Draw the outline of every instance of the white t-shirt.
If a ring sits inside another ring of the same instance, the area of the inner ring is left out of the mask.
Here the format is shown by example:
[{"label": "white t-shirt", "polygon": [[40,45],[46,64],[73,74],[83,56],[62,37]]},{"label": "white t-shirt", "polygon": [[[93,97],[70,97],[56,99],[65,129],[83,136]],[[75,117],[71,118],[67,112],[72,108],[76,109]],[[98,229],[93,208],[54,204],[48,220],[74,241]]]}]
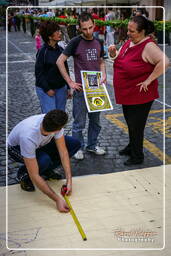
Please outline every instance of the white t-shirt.
[{"label": "white t-shirt", "polygon": [[35,115],[25,119],[17,124],[10,133],[8,137],[8,144],[11,146],[15,146],[19,145],[21,150],[21,154],[23,157],[30,158],[35,158],[36,156],[36,149],[45,145],[49,143],[53,137],[57,139],[63,136],[64,131],[63,128],[58,132],[47,136],[42,135],[41,132],[40,127],[42,122],[45,115],[46,114],[42,114],[38,115]]}]

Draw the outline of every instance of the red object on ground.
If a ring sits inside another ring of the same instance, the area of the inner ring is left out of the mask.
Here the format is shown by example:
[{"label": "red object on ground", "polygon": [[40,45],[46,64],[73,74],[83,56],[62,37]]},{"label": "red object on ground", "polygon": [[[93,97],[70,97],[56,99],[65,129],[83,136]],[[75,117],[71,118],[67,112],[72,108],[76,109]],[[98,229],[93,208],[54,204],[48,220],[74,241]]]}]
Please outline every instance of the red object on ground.
[{"label": "red object on ground", "polygon": [[66,196],[65,195],[67,191],[67,186],[65,185],[64,184],[61,188],[61,192],[62,196]]}]

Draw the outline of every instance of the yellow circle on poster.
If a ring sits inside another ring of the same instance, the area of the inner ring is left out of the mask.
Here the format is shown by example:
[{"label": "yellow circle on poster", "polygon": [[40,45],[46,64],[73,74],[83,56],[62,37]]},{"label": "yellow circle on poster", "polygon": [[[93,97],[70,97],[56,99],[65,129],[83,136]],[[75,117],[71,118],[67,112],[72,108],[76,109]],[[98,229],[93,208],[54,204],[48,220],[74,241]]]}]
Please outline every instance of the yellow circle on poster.
[{"label": "yellow circle on poster", "polygon": [[104,102],[100,97],[96,97],[92,99],[93,106],[94,105],[98,107],[99,106],[103,106]]}]

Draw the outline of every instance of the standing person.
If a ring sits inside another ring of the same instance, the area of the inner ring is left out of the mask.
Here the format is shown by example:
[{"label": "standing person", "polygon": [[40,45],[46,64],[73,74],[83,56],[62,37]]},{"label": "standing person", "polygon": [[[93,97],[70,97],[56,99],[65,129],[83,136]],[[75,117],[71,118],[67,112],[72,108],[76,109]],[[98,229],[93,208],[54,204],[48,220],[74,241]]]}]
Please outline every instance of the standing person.
[{"label": "standing person", "polygon": [[[70,41],[70,40],[67,29],[67,24],[64,22],[60,22],[59,25],[63,35],[63,39],[66,44]],[[63,19],[67,19],[68,18],[67,15],[66,15],[64,10],[63,9],[58,17],[59,18]]]},{"label": "standing person", "polygon": [[[58,109],[65,110],[66,103],[68,94],[68,87],[59,70],[56,65],[56,61],[64,49],[57,44],[61,39],[61,33],[60,29],[58,25],[55,21],[46,21],[41,23],[39,28],[41,36],[44,42],[44,44],[37,54],[36,62],[35,66],[36,86],[36,91],[41,104],[42,113],[46,113],[54,109]],[[68,72],[67,63],[65,61],[65,67]]]},{"label": "standing person", "polygon": [[[58,59],[57,64],[61,73],[68,84],[74,90],[73,97],[73,114],[74,120],[72,129],[72,133],[73,137],[78,139],[81,143],[81,150],[79,150],[75,156],[76,159],[84,159],[83,149],[84,151],[84,140],[82,132],[85,127],[86,121],[87,109],[82,89],[81,80],[81,70],[98,71],[102,71],[102,82],[106,82],[106,77],[105,64],[103,58],[104,53],[102,43],[98,39],[93,37],[94,26],[94,22],[91,14],[86,13],[82,13],[78,19],[79,27],[82,34],[72,39],[61,55]],[[100,155],[105,154],[105,150],[97,146],[97,139],[101,129],[100,122],[100,112],[96,112],[94,113],[88,113],[89,120],[88,133],[87,151]],[[70,78],[63,63],[71,56],[73,56],[74,60],[75,82]]]},{"label": "standing person", "polygon": [[164,73],[164,65],[166,69],[170,63],[168,59],[156,44],[148,35],[154,31],[154,27],[153,23],[142,16],[135,16],[128,22],[128,30],[127,34],[129,38],[120,49],[117,53],[115,46],[109,47],[109,53],[111,57],[115,57],[114,64],[114,86],[116,102],[118,104],[122,104],[123,112],[128,127],[129,137],[129,144],[124,149],[119,152],[120,155],[128,155],[129,159],[123,164],[127,165],[140,164],[144,161],[143,147],[144,131],[147,118],[154,100],[159,97],[158,90],[158,83],[157,78]]},{"label": "standing person", "polygon": [[[99,37],[100,30],[99,26],[95,25],[94,29],[93,36],[98,39]],[[99,20],[99,15],[96,13],[98,13],[97,8],[93,8],[92,15],[94,21],[95,19]]]},{"label": "standing person", "polygon": [[[104,36],[105,32],[105,26],[99,26],[99,39],[103,40],[104,42],[105,40],[105,34]],[[104,15],[105,17],[104,11],[101,11],[99,14],[99,20],[104,21],[105,21]]]},{"label": "standing person", "polygon": [[[127,27],[124,25],[123,25],[119,27],[118,30],[119,33],[118,38],[118,42],[119,40],[118,45],[122,46],[126,40],[127,38]],[[123,13],[120,18],[120,20],[124,21],[125,18]]]},{"label": "standing person", "polygon": [[35,42],[37,51],[41,48],[42,44],[42,42],[39,29],[36,29]]},{"label": "standing person", "polygon": [[14,13],[12,12],[8,14],[8,32],[11,32],[11,30],[12,27],[13,25],[16,32],[16,29],[14,25]]},{"label": "standing person", "polygon": [[145,8],[141,8],[143,9],[137,9],[136,14],[134,15],[138,16],[142,16],[141,15],[145,17],[146,18],[150,17],[149,16],[149,13],[147,12]]},{"label": "standing person", "polygon": [[47,12],[47,16],[50,17],[54,17],[55,15],[54,11],[51,9],[50,8]]},{"label": "standing person", "polygon": [[68,117],[64,111],[60,110],[53,110],[45,114],[35,115],[27,118],[20,122],[13,128],[8,137],[8,153],[15,161],[24,163],[24,165],[19,168],[17,177],[23,190],[28,191],[34,191],[35,189],[33,183],[45,194],[55,202],[58,210],[62,212],[67,212],[69,210],[66,204],[52,189],[46,182],[42,176],[46,175],[46,178],[50,178],[52,174],[52,170],[62,163],[66,175],[67,195],[72,191],[72,177],[69,157],[76,153],[80,146],[79,142],[71,137],[63,135],[64,131],[63,127],[67,123]]},{"label": "standing person", "polygon": [[16,24],[17,30],[18,31],[22,30],[20,28],[21,24],[21,20],[19,16],[17,15],[20,15],[20,10],[18,9],[15,15]]},{"label": "standing person", "polygon": [[[115,29],[111,26],[106,26],[106,45],[107,47],[114,44],[114,35]],[[115,19],[115,13],[114,13],[112,8],[108,8],[107,13],[107,15],[105,17],[105,21],[111,21]]]},{"label": "standing person", "polygon": [[[77,33],[76,24],[68,24],[67,30],[69,38],[71,39],[77,35]],[[69,17],[71,19],[77,19],[76,10],[74,10],[70,12]]]}]

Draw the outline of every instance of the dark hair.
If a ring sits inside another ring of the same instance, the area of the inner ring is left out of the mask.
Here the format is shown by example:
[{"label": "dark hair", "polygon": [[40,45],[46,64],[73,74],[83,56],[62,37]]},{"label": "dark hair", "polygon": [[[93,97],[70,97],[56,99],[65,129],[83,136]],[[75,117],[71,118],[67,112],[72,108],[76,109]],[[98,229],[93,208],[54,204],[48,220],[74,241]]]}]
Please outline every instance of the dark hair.
[{"label": "dark hair", "polygon": [[143,11],[140,9],[139,8],[136,12],[136,15],[139,11],[140,15],[143,15]]},{"label": "dark hair", "polygon": [[94,20],[91,14],[86,12],[84,12],[80,14],[78,18],[78,23],[80,27],[80,22],[84,22],[89,20],[90,18],[94,24]]},{"label": "dark hair", "polygon": [[67,113],[61,110],[55,110],[57,109],[53,110],[49,112],[45,115],[42,123],[43,129],[47,132],[52,132],[58,130],[59,130],[64,127],[64,126],[67,122],[68,121],[68,117]]},{"label": "dark hair", "polygon": [[40,30],[40,34],[44,42],[47,43],[49,42],[49,36],[52,36],[53,33],[60,30],[60,28],[58,24],[54,21],[47,20],[49,21],[45,21],[41,23],[39,28]]},{"label": "dark hair", "polygon": [[93,8],[93,13],[97,14],[98,12],[97,8]]},{"label": "dark hair", "polygon": [[145,35],[151,34],[155,30],[153,22],[149,20],[143,16],[136,16],[132,17],[130,21],[132,21],[136,23],[137,25],[137,31],[140,32],[143,30],[145,30]]}]

